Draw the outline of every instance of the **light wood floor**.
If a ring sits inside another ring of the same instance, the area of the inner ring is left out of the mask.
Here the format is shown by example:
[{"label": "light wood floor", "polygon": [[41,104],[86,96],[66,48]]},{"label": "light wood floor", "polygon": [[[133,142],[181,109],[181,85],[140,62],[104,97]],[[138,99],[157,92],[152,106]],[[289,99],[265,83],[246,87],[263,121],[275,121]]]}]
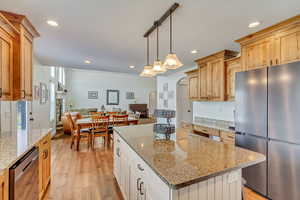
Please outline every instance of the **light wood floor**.
[{"label": "light wood floor", "polygon": [[[50,185],[44,198],[44,200],[123,200],[121,193],[113,176],[113,166],[112,147],[104,148],[102,143],[99,138],[95,145],[95,151],[88,150],[86,143],[81,143],[80,149],[79,153],[70,149],[70,138],[65,136],[61,137],[61,138],[52,140],[52,177]],[[248,189],[245,190],[246,196],[246,200],[266,200]]]}]

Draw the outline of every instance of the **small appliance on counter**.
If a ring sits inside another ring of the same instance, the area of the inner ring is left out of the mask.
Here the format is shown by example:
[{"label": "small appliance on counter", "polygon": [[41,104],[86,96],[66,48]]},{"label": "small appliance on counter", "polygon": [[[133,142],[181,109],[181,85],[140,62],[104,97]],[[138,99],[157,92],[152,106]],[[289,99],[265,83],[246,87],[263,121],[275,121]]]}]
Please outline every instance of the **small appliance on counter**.
[{"label": "small appliance on counter", "polygon": [[[158,123],[154,124],[153,129],[154,132],[156,133],[155,138],[162,139],[170,140],[171,134],[175,133],[175,125],[173,124],[171,124],[171,119],[176,117],[175,116],[176,112],[173,110],[156,109],[154,112],[154,116],[157,118],[161,118],[166,119],[166,122],[168,123]],[[160,137],[163,136],[163,138]]]}]

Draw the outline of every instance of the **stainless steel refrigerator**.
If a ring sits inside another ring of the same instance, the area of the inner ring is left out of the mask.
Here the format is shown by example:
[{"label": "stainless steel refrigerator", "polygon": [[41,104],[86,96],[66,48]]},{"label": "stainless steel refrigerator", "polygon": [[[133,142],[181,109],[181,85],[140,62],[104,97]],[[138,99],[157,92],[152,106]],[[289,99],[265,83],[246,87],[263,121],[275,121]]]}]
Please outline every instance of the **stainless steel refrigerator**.
[{"label": "stainless steel refrigerator", "polygon": [[268,159],[263,163],[243,169],[242,174],[246,181],[247,186],[259,193],[274,200],[300,200],[300,95],[300,62],[299,62],[279,66],[237,73],[236,78],[236,106],[235,111],[236,141],[236,145],[258,152],[265,154]]}]

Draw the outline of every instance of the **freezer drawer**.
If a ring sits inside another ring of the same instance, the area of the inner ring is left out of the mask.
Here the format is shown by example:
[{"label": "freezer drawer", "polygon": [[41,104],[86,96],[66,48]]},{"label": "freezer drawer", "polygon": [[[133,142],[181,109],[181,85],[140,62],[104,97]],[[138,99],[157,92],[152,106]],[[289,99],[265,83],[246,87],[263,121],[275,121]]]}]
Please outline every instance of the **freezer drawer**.
[{"label": "freezer drawer", "polygon": [[300,144],[300,125],[299,121],[300,115],[300,78],[300,62],[295,62],[297,63],[293,63],[271,68],[269,70],[269,81],[268,90],[269,96],[268,100],[269,120],[269,137],[273,139],[287,141],[287,142],[296,143]]},{"label": "freezer drawer", "polygon": [[[265,160],[265,162],[252,166],[245,168],[242,170],[242,174],[243,178],[247,181],[247,186],[259,193],[266,196],[267,194],[267,163]],[[264,154],[265,156],[267,153],[267,140],[263,138],[256,137],[247,135],[241,135],[237,134],[236,137],[236,145],[243,148],[247,149]]]},{"label": "freezer drawer", "polygon": [[245,72],[241,72],[237,73],[236,77],[235,112],[235,127],[237,132],[247,133],[252,134],[263,137],[267,137],[267,69],[265,68],[263,69],[253,70]]},{"label": "freezer drawer", "polygon": [[300,183],[300,145],[295,145],[271,140],[269,143],[269,187],[269,197],[273,200],[300,200],[300,191],[299,187]]}]

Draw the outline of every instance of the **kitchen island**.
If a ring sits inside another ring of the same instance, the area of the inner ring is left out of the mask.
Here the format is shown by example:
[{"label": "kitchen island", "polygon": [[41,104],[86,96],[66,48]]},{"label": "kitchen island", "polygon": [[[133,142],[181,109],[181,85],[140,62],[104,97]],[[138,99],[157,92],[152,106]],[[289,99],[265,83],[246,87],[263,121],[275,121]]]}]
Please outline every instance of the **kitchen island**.
[{"label": "kitchen island", "polygon": [[195,199],[208,200],[212,199],[217,200],[241,200],[241,187],[242,189],[241,172],[242,168],[257,164],[265,160],[265,156],[261,154],[212,140],[211,139],[181,131],[172,136],[171,140],[165,140],[156,138],[153,129],[153,124],[143,125],[114,128],[115,132],[114,137],[114,174],[125,199],[162,200],[191,200]]}]

